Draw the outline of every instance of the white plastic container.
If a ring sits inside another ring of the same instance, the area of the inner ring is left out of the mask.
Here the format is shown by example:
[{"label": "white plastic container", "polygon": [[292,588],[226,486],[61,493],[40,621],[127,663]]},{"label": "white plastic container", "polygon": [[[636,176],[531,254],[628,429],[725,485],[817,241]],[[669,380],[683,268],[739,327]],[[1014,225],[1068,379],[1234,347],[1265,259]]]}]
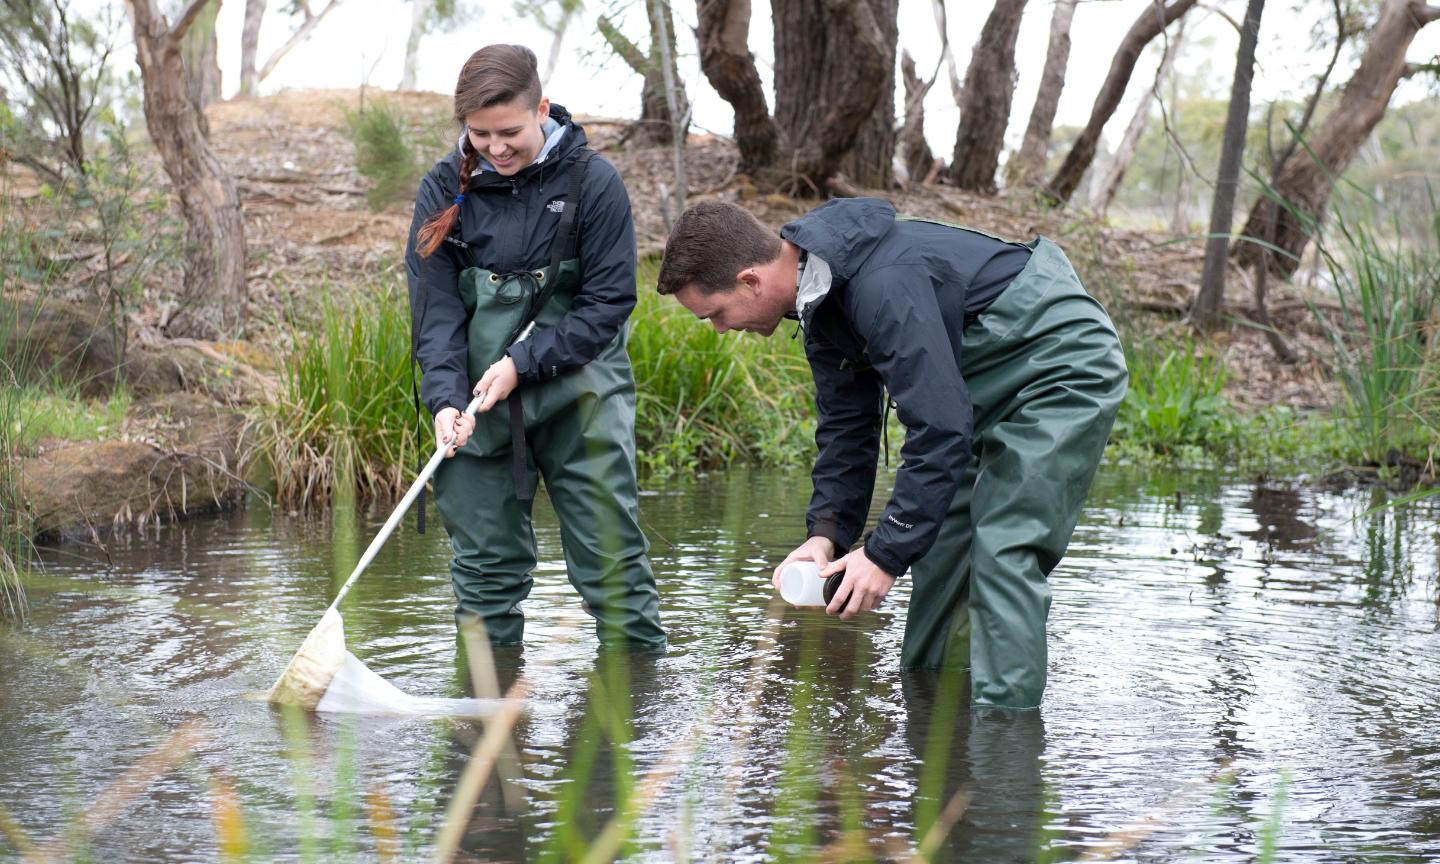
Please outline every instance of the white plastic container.
[{"label": "white plastic container", "polygon": [[813,561],[795,561],[785,566],[780,575],[779,588],[782,598],[793,606],[827,606],[823,593],[826,580],[819,576],[819,566]]}]

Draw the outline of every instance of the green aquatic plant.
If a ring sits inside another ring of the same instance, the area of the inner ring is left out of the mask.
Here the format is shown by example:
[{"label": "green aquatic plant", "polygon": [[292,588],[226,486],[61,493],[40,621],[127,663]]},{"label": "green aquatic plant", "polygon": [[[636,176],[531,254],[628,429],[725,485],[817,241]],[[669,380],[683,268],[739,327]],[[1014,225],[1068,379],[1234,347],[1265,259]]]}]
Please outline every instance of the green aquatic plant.
[{"label": "green aquatic plant", "polygon": [[1277,860],[1279,837],[1283,829],[1292,777],[1290,771],[1281,771],[1272,799],[1271,812],[1258,834],[1259,853],[1256,859],[1257,864],[1268,864]]},{"label": "green aquatic plant", "polygon": [[[366,286],[344,305],[327,293],[320,322],[313,330],[297,327],[295,348],[283,366],[280,398],[258,418],[260,446],[274,472],[278,501],[291,506],[323,505],[355,495],[364,500],[389,500],[403,493],[413,475],[416,449],[415,412],[411,395],[408,307],[392,283]],[[420,433],[428,443],[428,428]]]},{"label": "green aquatic plant", "polygon": [[1336,207],[1329,231],[1318,243],[1329,272],[1341,315],[1338,321],[1311,304],[1331,346],[1331,365],[1344,388],[1345,402],[1339,414],[1360,458],[1369,463],[1384,463],[1397,453],[1426,459],[1432,455],[1436,431],[1440,431],[1440,406],[1436,386],[1440,378],[1440,360],[1437,351],[1437,315],[1440,311],[1440,219],[1434,222],[1429,240],[1418,245],[1401,241],[1405,233],[1396,225],[1387,241],[1377,229]]},{"label": "green aquatic plant", "polygon": [[1169,455],[1186,446],[1222,446],[1232,439],[1231,411],[1221,392],[1228,377],[1224,362],[1209,350],[1185,340],[1171,346],[1157,340],[1127,339],[1126,357],[1130,372],[1129,386],[1117,416],[1113,437],[1141,445],[1159,453]]},{"label": "green aquatic plant", "polygon": [[0,618],[16,621],[23,620],[26,608],[23,574],[29,542],[29,528],[19,491],[19,439],[22,427],[18,420],[22,410],[24,392],[9,380],[0,382]]},{"label": "green aquatic plant", "polygon": [[771,465],[794,465],[809,454],[813,443],[813,385],[801,342],[780,331],[768,339],[740,333],[721,334],[695,318],[671,298],[659,296],[654,289],[655,262],[647,262],[641,269],[638,303],[631,324],[629,348],[637,384],[637,446],[643,468],[650,474],[669,475],[742,462]]}]

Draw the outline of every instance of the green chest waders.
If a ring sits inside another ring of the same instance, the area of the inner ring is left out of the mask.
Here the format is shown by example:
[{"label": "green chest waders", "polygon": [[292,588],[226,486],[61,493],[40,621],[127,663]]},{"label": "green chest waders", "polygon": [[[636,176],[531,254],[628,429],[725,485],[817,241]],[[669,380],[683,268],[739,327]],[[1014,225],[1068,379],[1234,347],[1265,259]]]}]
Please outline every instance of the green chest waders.
[{"label": "green chest waders", "polygon": [[1024,269],[962,335],[961,372],[974,403],[974,455],[930,551],[911,567],[912,591],[902,652],[902,668],[969,667],[972,707],[1032,708],[1040,705],[1047,674],[1046,622],[1051,596],[1047,579],[1068,545],[1125,389],[1128,375],[1115,329],[1101,305],[1088,295],[1060,248],[1044,237],[1028,245],[1033,251]]},{"label": "green chest waders", "polygon": [[[568,578],[581,596],[602,642],[662,650],[667,642],[659,621],[657,591],[647,555],[648,543],[639,526],[634,437],[635,386],[622,331],[589,363],[534,384],[522,384],[509,400],[478,416],[473,436],[435,474],[436,505],[452,541],[451,576],[457,602],[457,623],[479,617],[496,645],[523,642],[524,618],[519,606],[531,590],[537,555],[531,515],[533,491],[542,478],[559,522]],[[469,316],[466,328],[469,378],[477,381],[533,319],[536,327],[554,326],[567,314],[581,281],[575,230],[566,231],[579,208],[578,179],[565,203],[549,266],[504,274],[477,267],[466,268],[459,276],[459,293]]]}]

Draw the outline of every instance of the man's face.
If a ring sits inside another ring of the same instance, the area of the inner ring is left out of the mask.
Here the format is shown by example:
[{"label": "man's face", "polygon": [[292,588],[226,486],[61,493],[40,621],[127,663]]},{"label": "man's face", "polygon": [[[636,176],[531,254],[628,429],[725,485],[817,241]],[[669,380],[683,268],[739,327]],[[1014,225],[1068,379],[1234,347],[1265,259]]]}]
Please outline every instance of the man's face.
[{"label": "man's face", "polygon": [[765,336],[771,335],[787,312],[794,308],[793,285],[787,303],[783,292],[762,271],[753,268],[740,272],[733,290],[709,293],[704,292],[693,282],[675,292],[673,296],[699,319],[710,323],[719,334],[734,330],[758,333]]},{"label": "man's face", "polygon": [[524,99],[516,99],[476,110],[465,117],[470,145],[503,176],[510,176],[533,163],[543,146],[545,139],[541,128],[549,112],[549,99],[542,99],[537,109],[533,110],[525,106]]}]

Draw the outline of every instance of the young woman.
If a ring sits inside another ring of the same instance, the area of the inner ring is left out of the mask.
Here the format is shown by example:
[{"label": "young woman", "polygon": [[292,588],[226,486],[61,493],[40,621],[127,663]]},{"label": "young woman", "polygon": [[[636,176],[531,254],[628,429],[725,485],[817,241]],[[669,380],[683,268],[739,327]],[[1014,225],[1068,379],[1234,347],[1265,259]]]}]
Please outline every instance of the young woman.
[{"label": "young woman", "polygon": [[[529,593],[537,558],[531,518],[532,493],[541,477],[559,519],[569,578],[596,622],[601,641],[658,650],[667,644],[658,616],[658,596],[637,514],[634,438],[635,387],[626,351],[626,322],[636,300],[635,245],[629,198],[614,167],[586,147],[586,135],[565,109],[542,97],[535,54],[520,45],[490,45],[476,52],[463,66],[456,86],[453,116],[462,127],[456,149],[438,163],[421,182],[406,257],[411,299],[413,353],[422,371],[422,398],[433,417],[437,442],[454,438],[448,457],[434,476],[436,503],[454,548],[451,570],[458,623],[481,618],[494,644],[518,644],[524,639],[521,603]],[[462,413],[472,394],[483,395],[474,423]]]}]

